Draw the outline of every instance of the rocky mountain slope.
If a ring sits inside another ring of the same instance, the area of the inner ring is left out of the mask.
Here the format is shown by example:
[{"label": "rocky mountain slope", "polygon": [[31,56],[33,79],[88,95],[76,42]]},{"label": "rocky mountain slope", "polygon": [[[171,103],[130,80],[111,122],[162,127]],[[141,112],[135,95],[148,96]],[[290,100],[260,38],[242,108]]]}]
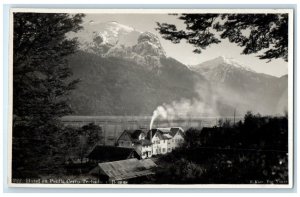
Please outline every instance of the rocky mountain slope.
[{"label": "rocky mountain slope", "polygon": [[[287,102],[285,102],[283,98],[287,97],[287,76],[280,78],[260,73],[258,73],[234,60],[223,57],[217,57],[217,58],[207,61],[195,66],[189,67],[194,71],[202,75],[213,84],[215,92],[222,102],[226,103],[242,112],[249,110],[266,114],[272,114],[283,113],[287,108]],[[281,103],[279,101],[282,96]]]},{"label": "rocky mountain slope", "polygon": [[74,75],[73,77],[81,80],[76,90],[74,90],[70,98],[72,108],[77,115],[151,115],[154,109],[159,105],[183,98],[195,98],[198,96],[194,89],[196,82],[201,81],[206,84],[205,79],[191,71],[185,66],[179,62],[171,58],[161,58],[159,63],[163,65],[158,74],[156,70],[149,70],[134,62],[120,58],[110,57],[103,57],[82,51],[70,57],[69,61],[73,71]]},{"label": "rocky mountain slope", "polygon": [[120,24],[114,21],[110,21],[112,22],[100,23],[90,22],[85,28],[75,35],[73,36],[77,36],[80,43],[80,49],[84,51],[98,55],[102,57],[114,57],[121,58],[132,61],[140,65],[144,66],[148,70],[160,68],[161,66],[159,59],[162,57],[165,57],[165,52],[157,36],[149,32],[143,32],[135,29],[131,27]]},{"label": "rocky mountain slope", "polygon": [[116,22],[100,23],[92,23],[77,35],[81,47],[79,52],[69,57],[69,62],[75,77],[81,80],[77,88],[70,97],[70,102],[76,115],[151,115],[154,109],[160,105],[173,103],[174,110],[176,110],[176,102],[181,102],[180,110],[190,102],[182,103],[182,101],[194,101],[214,110],[218,114],[222,116],[232,116],[235,109],[242,115],[249,110],[266,114],[282,113],[287,105],[287,77],[279,78],[263,74],[257,73],[233,60],[221,57],[193,66],[189,67],[166,55],[157,36],[149,32],[142,32]]}]

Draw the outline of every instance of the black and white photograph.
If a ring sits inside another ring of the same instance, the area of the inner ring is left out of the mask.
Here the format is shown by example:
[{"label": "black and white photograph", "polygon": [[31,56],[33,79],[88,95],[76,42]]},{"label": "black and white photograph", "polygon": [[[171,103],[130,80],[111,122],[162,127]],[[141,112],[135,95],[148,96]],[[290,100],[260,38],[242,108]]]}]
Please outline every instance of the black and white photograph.
[{"label": "black and white photograph", "polygon": [[294,85],[293,70],[293,9],[98,9],[15,9],[10,9],[10,99],[9,180],[11,187],[23,187],[49,186],[81,188],[85,186],[95,188],[117,187],[180,188],[190,187],[201,188],[217,187],[258,188],[291,188],[293,183],[293,89]]}]

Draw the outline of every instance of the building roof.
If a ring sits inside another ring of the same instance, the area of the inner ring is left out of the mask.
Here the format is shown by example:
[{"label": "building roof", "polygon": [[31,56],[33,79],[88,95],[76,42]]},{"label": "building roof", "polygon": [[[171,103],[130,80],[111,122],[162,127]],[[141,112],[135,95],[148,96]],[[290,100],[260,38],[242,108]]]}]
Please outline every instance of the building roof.
[{"label": "building roof", "polygon": [[151,159],[139,160],[135,158],[131,159],[123,160],[111,162],[99,163],[97,167],[93,169],[93,170],[89,173],[94,174],[98,173],[106,175],[112,180],[125,180],[138,177],[154,174],[152,170],[153,168],[157,166]]},{"label": "building roof", "polygon": [[170,130],[170,134],[173,138],[175,136],[178,131],[181,135],[184,135],[184,130],[180,127],[172,127]]},{"label": "building roof", "polygon": [[147,139],[150,139],[150,134],[152,133],[152,137],[151,135],[152,138],[156,133],[159,133],[158,137],[161,138],[163,137],[161,137],[163,133],[161,133],[163,132],[157,129],[150,129],[152,130],[148,131],[147,135]]},{"label": "building roof", "polygon": [[174,127],[170,128],[171,133],[173,131],[177,131],[179,130],[183,132],[185,131],[180,127]]},{"label": "building roof", "polygon": [[169,134],[164,134],[162,135],[164,139],[171,139],[173,137]]},{"label": "building roof", "polygon": [[134,130],[134,131],[131,135],[132,139],[138,139],[138,138],[143,132],[145,135],[144,131],[140,130]]},{"label": "building roof", "polygon": [[[152,129],[152,135],[153,137],[154,135],[153,133],[157,132],[158,131],[162,134],[168,134],[172,137],[171,138],[175,136],[178,131],[183,135],[184,133],[183,134],[184,130],[180,127],[173,127],[169,128],[160,128]],[[153,132],[154,130],[155,132]]]},{"label": "building roof", "polygon": [[119,147],[111,146],[96,146],[88,156],[89,159],[106,162],[107,161],[114,161],[127,159],[131,157],[132,156],[138,156],[137,152],[132,148]]},{"label": "building roof", "polygon": [[140,135],[140,134],[144,133],[146,135],[144,131],[139,129],[140,130],[124,130],[124,132],[120,135],[119,139],[124,133],[127,133],[130,138],[132,142],[137,141]]},{"label": "building roof", "polygon": [[155,128],[159,130],[163,133],[169,133],[171,129],[172,128]]}]

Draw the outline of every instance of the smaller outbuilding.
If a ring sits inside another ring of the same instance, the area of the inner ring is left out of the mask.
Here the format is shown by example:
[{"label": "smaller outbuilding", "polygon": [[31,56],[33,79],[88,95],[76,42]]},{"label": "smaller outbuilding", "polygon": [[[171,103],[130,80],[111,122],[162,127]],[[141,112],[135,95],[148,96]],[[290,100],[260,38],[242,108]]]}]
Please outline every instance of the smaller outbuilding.
[{"label": "smaller outbuilding", "polygon": [[97,145],[99,146],[95,146],[93,150],[90,152],[88,156],[89,162],[95,163],[106,162],[122,160],[134,158],[140,159],[140,155],[138,154],[134,148],[117,147],[113,146],[101,146]]},{"label": "smaller outbuilding", "polygon": [[110,162],[99,163],[98,166],[91,170],[90,173],[91,174],[95,176],[98,176],[101,181],[105,183],[137,183],[143,179],[147,179],[147,177],[154,174],[154,168],[158,166],[150,159],[139,160],[135,158],[131,158],[133,159],[122,160],[118,161]]}]

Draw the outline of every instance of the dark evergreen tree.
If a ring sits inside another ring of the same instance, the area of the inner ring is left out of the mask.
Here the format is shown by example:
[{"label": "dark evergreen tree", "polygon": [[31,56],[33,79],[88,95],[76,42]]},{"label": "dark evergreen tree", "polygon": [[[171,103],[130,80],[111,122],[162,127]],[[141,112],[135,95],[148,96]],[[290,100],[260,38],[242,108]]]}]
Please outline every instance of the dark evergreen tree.
[{"label": "dark evergreen tree", "polygon": [[177,18],[183,21],[186,26],[186,30],[178,30],[174,24],[158,23],[158,27],[157,29],[165,39],[172,41],[174,43],[178,43],[184,39],[190,44],[191,44],[196,48],[193,52],[199,53],[208,46],[212,44],[216,44],[220,43],[222,39],[228,38],[230,42],[234,43],[243,48],[242,54],[251,54],[264,51],[258,57],[261,59],[267,59],[269,60],[279,58],[283,58],[286,62],[288,59],[288,14],[182,14]]},{"label": "dark evergreen tree", "polygon": [[60,126],[59,117],[70,113],[71,111],[67,101],[67,96],[70,90],[74,89],[78,80],[69,80],[72,73],[66,60],[67,56],[75,52],[77,48],[77,43],[76,39],[68,39],[67,33],[72,32],[76,32],[82,28],[81,24],[82,20],[83,14],[77,14],[73,15],[60,13],[14,13],[13,18],[13,103],[13,151],[12,160],[13,178],[25,178],[37,176],[43,172],[47,173],[51,168],[53,173],[57,172],[56,168],[62,161],[60,157],[60,146],[59,135],[61,131]]},{"label": "dark evergreen tree", "polygon": [[82,126],[82,127],[79,133],[79,139],[80,149],[79,156],[82,163],[82,160],[88,155],[86,155],[87,153],[92,151],[92,148],[94,148],[96,144],[101,143],[103,139],[102,133],[102,129],[100,126],[96,125],[93,123],[89,123],[89,124]]},{"label": "dark evergreen tree", "polygon": [[159,166],[156,170],[156,174],[153,178],[152,183],[197,184],[195,183],[206,184],[252,184],[256,183],[265,184],[288,184],[288,178],[288,120],[288,116],[276,117],[262,116],[258,114],[246,113],[243,122],[239,122],[235,125],[220,121],[219,125],[212,128],[190,129],[185,132],[186,142],[187,145],[192,144],[192,146],[184,146],[160,157],[156,162]]}]

